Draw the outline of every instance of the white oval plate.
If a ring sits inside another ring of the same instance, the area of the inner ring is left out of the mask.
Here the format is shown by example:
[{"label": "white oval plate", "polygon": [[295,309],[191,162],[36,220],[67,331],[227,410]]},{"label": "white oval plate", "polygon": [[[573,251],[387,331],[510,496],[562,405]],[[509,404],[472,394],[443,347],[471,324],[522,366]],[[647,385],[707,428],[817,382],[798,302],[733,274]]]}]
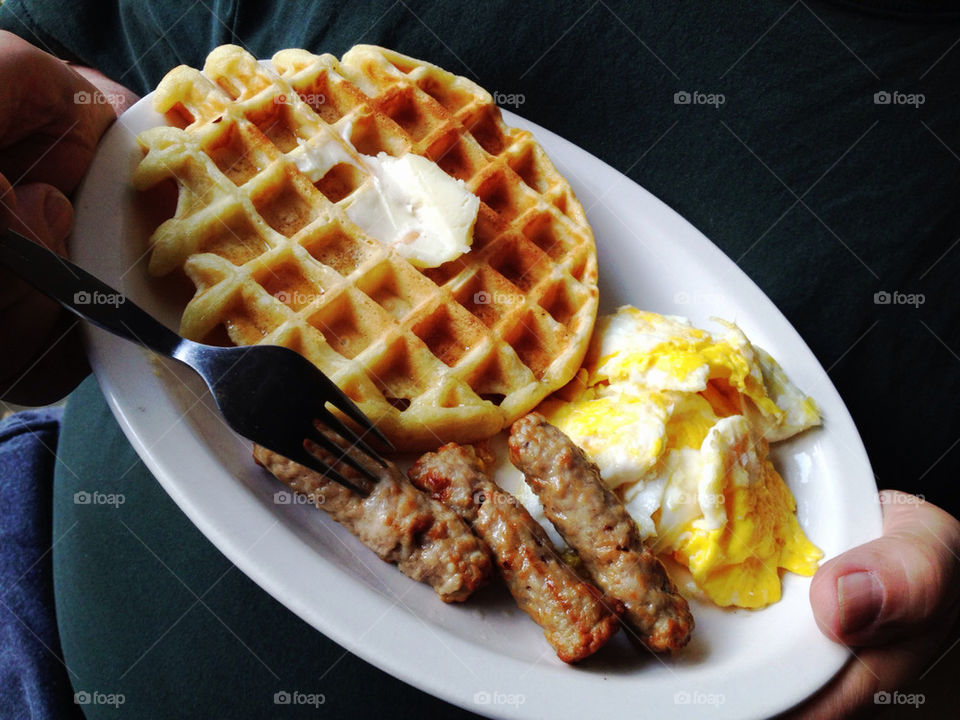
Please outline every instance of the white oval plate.
[{"label": "white oval plate", "polygon": [[[808,600],[809,579],[786,575],[782,601],[762,611],[727,611],[694,601],[697,630],[690,646],[674,658],[660,658],[631,647],[621,634],[597,656],[573,668],[557,660],[537,626],[516,608],[503,588],[488,589],[463,605],[444,605],[431,590],[381,561],[323,513],[306,506],[274,502],[280,485],[252,462],[250,444],[230,431],[203,399],[200,381],[173,363],[154,360],[140,348],[96,329],[89,329],[91,363],[112,410],[136,451],[172,498],[213,544],[259,585],[312,626],[371,663],[414,686],[475,712],[507,718],[573,718],[649,712],[660,718],[703,716],[718,719],[768,716],[794,705],[821,687],[849,658],[848,650],[827,640],[816,627]],[[872,470],[853,421],[823,368],[787,320],[751,280],[709,240],[666,205],[613,168],[552,133],[506,111],[506,122],[532,131],[586,206],[598,243],[602,313],[625,303],[706,323],[711,315],[737,321],[751,340],[769,350],[801,388],[817,398],[826,424],[776,448],[774,458],[797,499],[800,523],[828,558],[880,535],[881,517]],[[76,224],[71,249],[75,260],[173,328],[178,328],[179,308],[161,282],[147,277],[146,241],[155,223],[129,183],[140,156],[135,134],[164,122],[146,97],[131,108],[107,133],[76,199]]]}]

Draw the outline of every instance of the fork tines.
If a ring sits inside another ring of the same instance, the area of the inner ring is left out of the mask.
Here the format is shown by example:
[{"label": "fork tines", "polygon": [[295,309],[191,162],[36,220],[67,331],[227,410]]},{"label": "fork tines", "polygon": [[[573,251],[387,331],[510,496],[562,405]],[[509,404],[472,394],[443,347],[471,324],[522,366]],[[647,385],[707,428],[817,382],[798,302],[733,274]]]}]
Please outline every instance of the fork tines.
[{"label": "fork tines", "polygon": [[336,482],[358,494],[365,497],[369,494],[366,477],[361,478],[361,484],[348,479],[334,467],[324,461],[308,450],[311,440],[306,440],[302,449],[284,450],[281,454],[289,459],[318,473],[322,476]]}]

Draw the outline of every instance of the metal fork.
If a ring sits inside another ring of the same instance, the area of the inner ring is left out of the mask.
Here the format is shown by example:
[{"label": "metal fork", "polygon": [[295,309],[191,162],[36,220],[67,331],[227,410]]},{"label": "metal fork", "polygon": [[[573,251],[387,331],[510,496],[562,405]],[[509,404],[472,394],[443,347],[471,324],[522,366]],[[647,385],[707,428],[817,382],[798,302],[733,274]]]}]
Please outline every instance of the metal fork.
[{"label": "metal fork", "polygon": [[[227,424],[242,436],[311,469],[364,496],[366,492],[307,450],[308,441],[319,445],[375,483],[378,476],[317,427],[318,421],[385,468],[387,462],[362,438],[369,433],[391,450],[392,445],[367,417],[329,378],[304,357],[289,348],[265,345],[230,347],[209,346],[182,338],[106,284],[78,266],[11,230],[0,233],[0,263],[72,312],[96,326],[188,365],[203,378]],[[327,408],[328,403],[359,425],[358,434]]]}]

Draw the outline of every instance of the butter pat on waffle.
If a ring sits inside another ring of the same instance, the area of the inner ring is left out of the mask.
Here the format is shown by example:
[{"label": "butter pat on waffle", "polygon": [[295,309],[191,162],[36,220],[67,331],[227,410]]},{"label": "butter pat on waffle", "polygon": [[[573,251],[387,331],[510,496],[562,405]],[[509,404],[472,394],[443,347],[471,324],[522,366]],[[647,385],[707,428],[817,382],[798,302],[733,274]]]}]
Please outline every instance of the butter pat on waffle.
[{"label": "butter pat on waffle", "polygon": [[[180,187],[176,212],[151,235],[150,273],[159,276],[181,268],[197,287],[181,318],[181,335],[204,342],[225,330],[235,344],[279,344],[304,354],[333,379],[401,450],[423,450],[451,441],[470,442],[495,434],[573,377],[587,348],[597,311],[597,267],[593,235],[573,191],[528,132],[507,127],[488,93],[473,82],[426,63],[374,46],[355,46],[341,58],[287,49],[274,55],[271,70],[240,48],[226,45],[212,51],[202,72],[183,66],[171,70],[156,90],[153,103],[172,125],[145,131],[138,139],[147,152],[135,172],[134,185],[143,191],[172,178]],[[412,154],[428,159],[479,199],[470,245],[464,253],[435,267],[415,267],[396,244],[363,231],[361,202],[381,180],[376,165]]]}]

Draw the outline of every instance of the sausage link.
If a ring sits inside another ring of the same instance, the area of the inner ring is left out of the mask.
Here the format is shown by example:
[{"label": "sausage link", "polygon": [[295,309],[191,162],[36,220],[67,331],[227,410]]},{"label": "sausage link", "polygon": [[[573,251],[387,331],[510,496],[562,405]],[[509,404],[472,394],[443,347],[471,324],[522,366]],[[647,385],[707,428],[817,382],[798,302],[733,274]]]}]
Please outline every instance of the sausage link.
[{"label": "sausage link", "polygon": [[524,473],[526,482],[537,495],[547,516],[567,543],[578,553],[593,580],[605,593],[622,601],[626,608],[622,619],[636,631],[647,646],[656,651],[679,649],[688,642],[694,623],[687,601],[678,593],[658,558],[643,544],[636,524],[617,497],[602,484],[597,467],[588,461],[581,450],[563,433],[538,414],[532,413],[513,423],[509,440],[510,458],[514,465]]}]

